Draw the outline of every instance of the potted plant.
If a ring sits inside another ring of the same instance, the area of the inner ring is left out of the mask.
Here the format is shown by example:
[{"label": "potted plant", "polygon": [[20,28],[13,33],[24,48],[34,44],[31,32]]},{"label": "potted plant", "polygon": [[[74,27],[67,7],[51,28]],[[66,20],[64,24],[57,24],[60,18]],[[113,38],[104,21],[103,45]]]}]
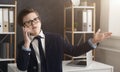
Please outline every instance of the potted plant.
[{"label": "potted plant", "polygon": [[74,24],[74,31],[77,31],[77,28],[79,24],[76,22]]}]

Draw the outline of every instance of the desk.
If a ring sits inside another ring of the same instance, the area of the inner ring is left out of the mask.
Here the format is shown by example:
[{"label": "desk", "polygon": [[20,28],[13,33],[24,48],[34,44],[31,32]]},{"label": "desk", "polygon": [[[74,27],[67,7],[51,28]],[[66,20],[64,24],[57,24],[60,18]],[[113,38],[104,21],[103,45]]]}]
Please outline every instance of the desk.
[{"label": "desk", "polygon": [[77,65],[69,64],[71,62],[67,61],[63,61],[63,72],[113,72],[113,66],[112,66],[98,62],[94,61],[88,66],[81,66]]},{"label": "desk", "polygon": [[[69,64],[71,62],[69,61],[63,61],[63,72],[113,72],[113,66],[108,65],[98,62],[94,61],[89,65],[91,66],[84,67],[86,66],[82,66]],[[11,63],[13,64],[8,64],[8,72],[26,72],[24,71],[19,71],[17,68],[15,63]]]},{"label": "desk", "polygon": [[7,72],[7,69],[8,63],[14,62],[16,60],[12,58],[0,58],[0,72]]}]

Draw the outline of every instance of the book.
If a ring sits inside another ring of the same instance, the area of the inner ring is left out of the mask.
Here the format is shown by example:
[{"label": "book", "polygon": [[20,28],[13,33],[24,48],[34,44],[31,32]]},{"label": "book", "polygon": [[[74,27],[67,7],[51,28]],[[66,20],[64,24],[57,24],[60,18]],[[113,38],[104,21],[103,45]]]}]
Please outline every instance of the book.
[{"label": "book", "polygon": [[90,51],[86,53],[86,57],[87,65],[88,67],[93,61],[92,50],[90,50]]},{"label": "book", "polygon": [[3,32],[8,32],[8,8],[3,8]]},{"label": "book", "polygon": [[2,8],[0,8],[0,33],[4,32],[3,31],[3,19],[2,12]]},{"label": "book", "polygon": [[9,47],[10,45],[9,52],[9,58],[14,58],[14,44],[10,44]]},{"label": "book", "polygon": [[83,21],[82,26],[82,31],[87,31],[87,11],[85,10],[84,9],[82,15],[83,13],[82,17]]},{"label": "book", "polygon": [[92,10],[87,10],[87,31],[90,32],[92,31]]},{"label": "book", "polygon": [[8,17],[9,23],[9,32],[14,32],[14,12],[13,8],[9,8],[9,19]]},{"label": "book", "polygon": [[9,58],[9,43],[7,42],[3,42],[5,43],[0,43],[0,58]]},{"label": "book", "polygon": [[8,42],[6,42],[5,45],[6,50],[7,54],[6,56],[8,59],[10,55],[9,54],[9,48],[10,46]]},{"label": "book", "polygon": [[82,15],[83,20],[82,31],[84,31],[91,32],[92,30],[92,10],[83,10],[83,17]]}]

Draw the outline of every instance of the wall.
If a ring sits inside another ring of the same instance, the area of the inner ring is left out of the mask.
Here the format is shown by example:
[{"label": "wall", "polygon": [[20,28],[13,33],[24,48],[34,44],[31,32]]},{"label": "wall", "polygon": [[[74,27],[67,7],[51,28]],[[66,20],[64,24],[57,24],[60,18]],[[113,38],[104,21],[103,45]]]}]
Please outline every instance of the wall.
[{"label": "wall", "polygon": [[120,41],[119,30],[120,32],[119,28],[120,24],[119,25],[119,20],[120,14],[118,13],[119,11],[120,4],[117,3],[120,3],[120,1],[118,0],[101,0],[101,7],[100,22],[100,26],[102,30],[102,31],[106,32],[107,31],[113,32],[113,33],[112,37],[101,42],[99,46],[96,50],[96,60],[104,63],[109,64],[113,66],[114,66],[114,72],[120,72],[120,67],[119,69],[120,65],[119,61],[120,59],[119,57],[120,53]]},{"label": "wall", "polygon": [[[120,36],[120,29],[119,31],[120,25],[120,9],[119,11],[120,7],[120,0],[110,0],[110,5],[109,9],[110,7],[109,13],[110,11],[109,16],[110,14],[109,19],[110,17],[109,22],[109,31],[113,32],[113,35],[116,36]],[[116,28],[116,29],[115,30],[115,28]]]},{"label": "wall", "polygon": [[[101,0],[102,4],[101,2],[101,27],[103,30],[104,31],[108,31],[112,32],[114,36],[120,36],[120,30],[118,30],[120,25],[120,20],[119,22],[120,14],[120,9],[119,11],[120,5],[120,0]],[[115,28],[117,29],[114,29]]]},{"label": "wall", "polygon": [[107,64],[112,65],[114,68],[114,72],[120,72],[120,63],[119,59],[120,61],[119,55],[120,57],[120,50],[109,49],[112,47],[98,47],[96,50],[96,58],[95,56],[96,61],[97,61]]},{"label": "wall", "polygon": [[[42,28],[45,32],[49,32],[58,33],[62,35],[63,35],[63,22],[64,24],[63,20],[64,22],[63,17],[64,17],[63,15],[64,1],[62,0],[18,0],[18,13],[23,9],[29,7],[30,7],[34,8],[38,10],[42,20]],[[22,40],[23,39],[22,36],[22,32],[20,27],[18,25],[17,30],[17,40],[18,42]]]},{"label": "wall", "polygon": [[96,60],[110,65],[114,66],[114,72],[120,72],[120,67],[119,69],[120,65],[120,62],[119,64],[120,56],[119,58],[120,52],[120,38],[118,37],[112,37],[108,39],[107,39],[100,43],[99,47],[96,49],[96,53],[95,57],[96,55]]},{"label": "wall", "polygon": [[95,0],[96,4],[96,32],[100,27],[100,5],[101,1],[100,3],[101,0]]}]

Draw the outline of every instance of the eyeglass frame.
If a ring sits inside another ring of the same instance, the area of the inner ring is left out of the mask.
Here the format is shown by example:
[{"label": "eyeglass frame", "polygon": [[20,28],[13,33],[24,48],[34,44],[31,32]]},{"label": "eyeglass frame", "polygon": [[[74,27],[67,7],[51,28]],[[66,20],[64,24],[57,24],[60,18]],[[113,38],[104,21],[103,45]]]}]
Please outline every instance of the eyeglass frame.
[{"label": "eyeglass frame", "polygon": [[27,27],[31,26],[35,23],[37,23],[41,20],[40,19],[39,17],[36,17],[32,20],[31,20],[23,22],[23,26],[27,26]]}]

